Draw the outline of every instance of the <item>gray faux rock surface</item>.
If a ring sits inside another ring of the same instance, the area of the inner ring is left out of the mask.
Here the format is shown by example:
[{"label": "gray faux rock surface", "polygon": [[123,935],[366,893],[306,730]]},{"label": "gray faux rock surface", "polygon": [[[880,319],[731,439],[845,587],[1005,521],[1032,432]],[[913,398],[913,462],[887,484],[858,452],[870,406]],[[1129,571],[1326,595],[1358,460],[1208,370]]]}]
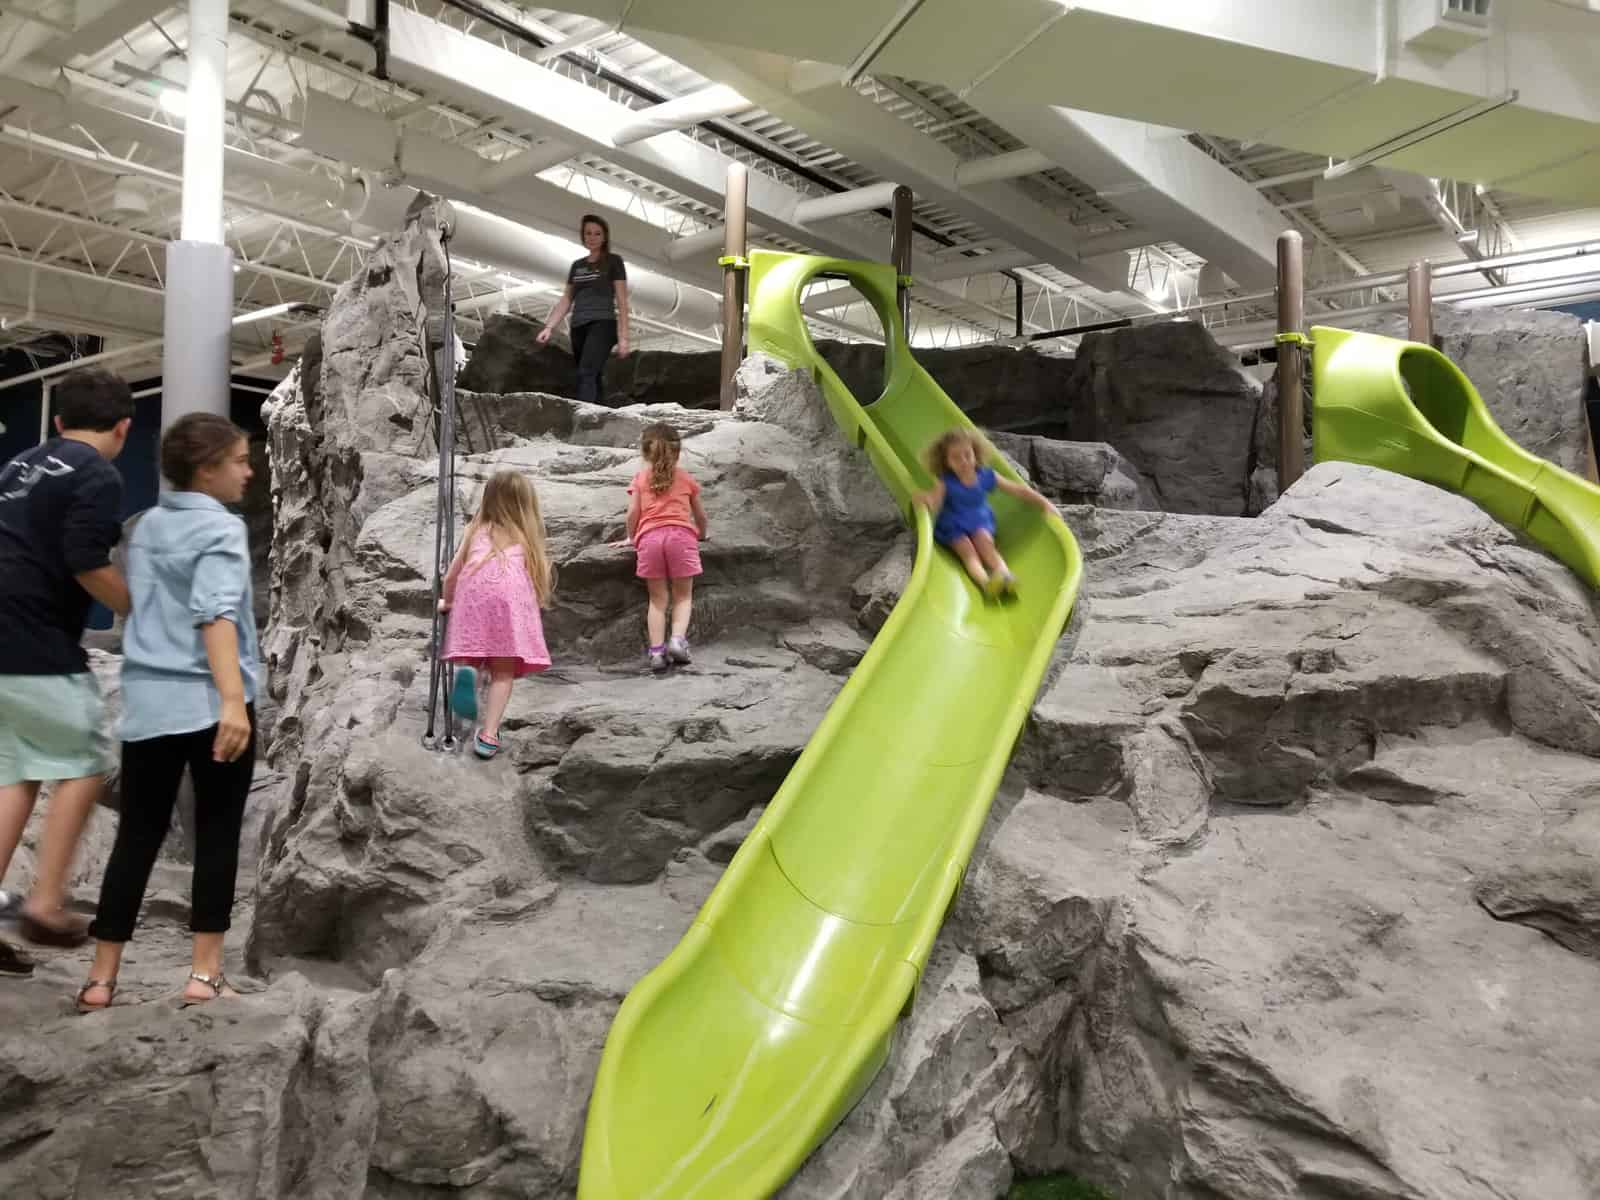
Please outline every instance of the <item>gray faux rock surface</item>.
[{"label": "gray faux rock surface", "polygon": [[[1375,470],[1319,465],[1258,518],[1067,506],[1085,561],[1085,588],[888,1065],[858,1106],[782,1192],[786,1200],[996,1200],[1017,1176],[1069,1170],[1129,1200],[1592,1200],[1600,1191],[1600,1045],[1592,1035],[1600,977],[1600,611],[1574,576],[1461,499]],[[179,1012],[168,1003],[187,960],[180,894],[152,898],[112,1013],[69,1016],[85,955],[50,953],[34,979],[0,985],[0,1194],[376,1200],[575,1196],[585,1102],[606,1032],[623,995],[680,937],[904,585],[912,555],[893,506],[827,424],[809,381],[758,358],[745,365],[733,415],[671,409],[712,518],[689,669],[663,680],[639,670],[642,593],[616,537],[639,423],[669,410],[596,409],[520,392],[461,397],[476,440],[459,465],[457,513],[466,515],[493,469],[529,472],[540,492],[561,577],[547,626],[556,669],[514,690],[503,755],[489,764],[423,750],[433,480],[416,311],[405,298],[431,251],[426,223],[391,241],[329,314],[322,365],[287,382],[269,405],[276,513],[269,651],[279,715],[265,774],[261,863],[235,921],[254,979],[244,1000]],[[81,902],[98,876],[91,860],[75,876]]]}]

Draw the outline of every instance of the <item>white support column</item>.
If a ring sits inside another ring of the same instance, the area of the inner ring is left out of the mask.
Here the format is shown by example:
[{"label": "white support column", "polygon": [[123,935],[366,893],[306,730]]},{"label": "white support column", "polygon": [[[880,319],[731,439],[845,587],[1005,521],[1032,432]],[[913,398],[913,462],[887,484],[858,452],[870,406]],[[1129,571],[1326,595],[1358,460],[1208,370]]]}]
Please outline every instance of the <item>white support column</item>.
[{"label": "white support column", "polygon": [[223,204],[224,129],[228,15],[227,0],[190,0],[187,95],[184,137],[181,238],[168,245],[165,279],[162,424],[163,430],[187,412],[202,411],[225,415],[230,411],[231,325],[234,295],[233,254],[224,241]]}]

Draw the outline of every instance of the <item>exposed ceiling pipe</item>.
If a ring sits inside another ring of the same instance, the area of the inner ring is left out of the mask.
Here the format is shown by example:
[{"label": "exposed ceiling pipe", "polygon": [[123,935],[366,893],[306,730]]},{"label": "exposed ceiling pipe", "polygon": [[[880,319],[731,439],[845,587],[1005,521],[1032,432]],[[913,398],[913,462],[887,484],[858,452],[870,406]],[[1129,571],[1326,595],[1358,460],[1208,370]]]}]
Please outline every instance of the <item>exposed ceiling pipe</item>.
[{"label": "exposed ceiling pipe", "polygon": [[709,120],[726,117],[753,107],[752,103],[734,89],[724,85],[713,85],[681,97],[639,111],[638,119],[613,133],[612,140],[615,145],[624,146],[656,135],[697,125]]},{"label": "exposed ceiling pipe", "polygon": [[[678,237],[669,243],[665,251],[665,256],[669,262],[680,262],[715,251],[724,245],[726,233],[724,226],[718,226],[693,234]],[[748,233],[753,237],[760,231],[756,225],[750,224]]]},{"label": "exposed ceiling pipe", "polygon": [[804,226],[847,215],[878,209],[888,204],[898,185],[892,182],[883,182],[823,197],[799,201],[793,211],[793,219]]},{"label": "exposed ceiling pipe", "polygon": [[1053,169],[1056,165],[1049,157],[1029,147],[1017,150],[962,162],[955,167],[955,183],[959,189],[1012,179]]}]

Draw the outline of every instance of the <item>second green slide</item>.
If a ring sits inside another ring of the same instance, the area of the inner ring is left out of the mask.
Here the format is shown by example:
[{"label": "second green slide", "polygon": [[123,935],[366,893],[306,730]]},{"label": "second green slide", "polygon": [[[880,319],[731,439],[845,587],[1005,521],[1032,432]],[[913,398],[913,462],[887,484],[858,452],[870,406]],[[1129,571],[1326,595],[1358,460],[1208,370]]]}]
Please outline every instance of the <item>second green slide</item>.
[{"label": "second green slide", "polygon": [[1313,329],[1313,449],[1316,461],[1351,461],[1408,475],[1469,497],[1506,525],[1521,531],[1594,587],[1600,587],[1600,488],[1518,446],[1496,425],[1479,393],[1455,364],[1433,347],[1372,334],[1320,327]]}]

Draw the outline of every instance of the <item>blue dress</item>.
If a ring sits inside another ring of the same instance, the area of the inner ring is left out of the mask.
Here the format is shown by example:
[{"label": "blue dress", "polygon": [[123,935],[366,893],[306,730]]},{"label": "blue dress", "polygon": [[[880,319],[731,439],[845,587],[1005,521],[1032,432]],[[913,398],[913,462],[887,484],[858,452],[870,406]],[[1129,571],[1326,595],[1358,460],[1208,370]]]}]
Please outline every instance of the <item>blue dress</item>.
[{"label": "blue dress", "polygon": [[952,473],[945,473],[942,478],[945,491],[943,504],[935,522],[934,535],[937,541],[946,545],[980,531],[986,531],[993,535],[997,526],[988,496],[996,487],[996,472],[989,466],[978,467],[975,484],[968,486]]}]

